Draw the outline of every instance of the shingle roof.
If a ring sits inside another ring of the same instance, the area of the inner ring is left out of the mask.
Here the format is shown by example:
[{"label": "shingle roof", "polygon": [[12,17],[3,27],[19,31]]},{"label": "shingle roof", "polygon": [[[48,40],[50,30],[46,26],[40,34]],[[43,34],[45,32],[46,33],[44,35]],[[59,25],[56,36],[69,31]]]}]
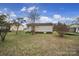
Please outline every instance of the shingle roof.
[{"label": "shingle roof", "polygon": [[54,25],[51,23],[29,23],[31,24],[27,24],[27,26],[32,26],[33,25],[37,26],[42,25],[43,26],[50,25]]}]

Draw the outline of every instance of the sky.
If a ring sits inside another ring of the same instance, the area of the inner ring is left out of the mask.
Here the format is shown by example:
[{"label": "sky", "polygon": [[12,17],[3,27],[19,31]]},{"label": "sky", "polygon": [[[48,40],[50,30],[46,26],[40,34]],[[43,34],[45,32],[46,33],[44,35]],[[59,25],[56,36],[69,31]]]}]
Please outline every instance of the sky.
[{"label": "sky", "polygon": [[32,9],[37,8],[40,15],[40,20],[36,22],[57,22],[58,21],[67,22],[67,23],[72,21],[77,17],[79,16],[79,3],[0,3],[0,13],[10,13],[10,14],[13,18],[18,17],[23,17],[27,18],[28,14]]}]

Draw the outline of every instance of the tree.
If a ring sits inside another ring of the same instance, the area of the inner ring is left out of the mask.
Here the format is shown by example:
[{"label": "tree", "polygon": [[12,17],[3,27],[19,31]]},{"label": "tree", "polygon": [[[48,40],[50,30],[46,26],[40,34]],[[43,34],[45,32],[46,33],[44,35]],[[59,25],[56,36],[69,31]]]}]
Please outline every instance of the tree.
[{"label": "tree", "polygon": [[13,25],[15,25],[17,29],[16,30],[16,34],[18,34],[18,32],[19,26],[20,26],[23,19],[24,18],[16,18],[16,20],[13,20]]},{"label": "tree", "polygon": [[0,16],[0,37],[2,42],[3,42],[7,34],[7,33],[10,29],[9,22],[8,24],[5,20],[7,17],[8,16],[3,14],[1,15]]},{"label": "tree", "polygon": [[77,17],[76,20],[76,24],[78,24],[79,26],[79,17]]},{"label": "tree", "polygon": [[[18,34],[18,30],[20,25],[22,25],[18,22],[19,21],[13,20],[13,25],[15,25],[17,27],[16,32],[16,34]],[[16,19],[18,20],[18,18]]]},{"label": "tree", "polygon": [[18,32],[19,26],[20,26],[23,19],[24,18],[17,18],[17,21],[15,25],[17,26],[17,29],[16,34],[18,34]]},{"label": "tree", "polygon": [[79,25],[79,17],[76,18],[76,19],[72,21],[72,25],[73,24]]},{"label": "tree", "polygon": [[7,17],[7,16],[3,14],[1,15],[0,16],[0,24],[3,24],[4,22]]},{"label": "tree", "polygon": [[55,29],[58,33],[60,37],[64,37],[64,33],[68,31],[69,31],[69,29],[67,25],[59,22],[57,23],[59,24],[55,25],[54,29],[55,27]]},{"label": "tree", "polygon": [[30,18],[32,22],[30,23],[34,24],[32,26],[32,36],[35,32],[35,24],[34,26],[35,21],[39,19],[38,9],[36,8],[35,8],[30,12],[28,18],[29,16],[29,20]]}]

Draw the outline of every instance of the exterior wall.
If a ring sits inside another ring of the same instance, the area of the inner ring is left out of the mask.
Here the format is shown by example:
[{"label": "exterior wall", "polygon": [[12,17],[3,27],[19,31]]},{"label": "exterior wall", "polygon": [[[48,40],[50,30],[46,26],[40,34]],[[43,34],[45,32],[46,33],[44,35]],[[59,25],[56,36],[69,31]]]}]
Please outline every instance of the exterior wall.
[{"label": "exterior wall", "polygon": [[35,26],[35,32],[52,32],[53,30],[53,26]]},{"label": "exterior wall", "polygon": [[17,30],[24,30],[24,27],[23,26],[19,26],[19,29]]},{"label": "exterior wall", "polygon": [[73,32],[79,32],[79,28],[70,28],[70,31]]},{"label": "exterior wall", "polygon": [[79,28],[76,28],[76,32],[79,32]]},{"label": "exterior wall", "polygon": [[[13,26],[9,29],[12,31],[16,31],[17,29],[17,27],[15,26]],[[20,31],[24,30],[23,26],[19,26],[18,30]]]},{"label": "exterior wall", "polygon": [[29,32],[32,30],[30,25],[29,27],[27,27],[26,31],[30,31]]},{"label": "exterior wall", "polygon": [[[52,32],[53,30],[53,26],[52,25],[48,26],[47,25],[45,26],[35,26],[35,32]],[[27,29],[27,31],[31,31],[32,29],[30,25]]]},{"label": "exterior wall", "polygon": [[12,31],[16,31],[16,26],[11,26],[10,30]]},{"label": "exterior wall", "polygon": [[72,32],[76,32],[76,28],[70,28],[69,31]]}]

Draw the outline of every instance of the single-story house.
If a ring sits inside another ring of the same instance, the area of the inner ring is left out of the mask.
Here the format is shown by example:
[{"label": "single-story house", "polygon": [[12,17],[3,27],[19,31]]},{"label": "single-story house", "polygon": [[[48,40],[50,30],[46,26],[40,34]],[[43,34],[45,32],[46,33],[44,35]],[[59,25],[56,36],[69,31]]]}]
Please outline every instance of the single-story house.
[{"label": "single-story house", "polygon": [[[17,31],[17,26],[13,25],[12,25],[10,29],[10,31]],[[24,26],[22,25],[20,25],[18,29],[19,31],[23,31],[24,30]]]},{"label": "single-story house", "polygon": [[37,32],[43,32],[44,33],[51,32],[52,34],[53,30],[53,24],[51,23],[29,23],[31,24],[27,24],[27,31],[30,31],[31,33],[33,24],[35,26],[34,31]]},{"label": "single-story house", "polygon": [[71,25],[70,26],[70,31],[75,32],[79,32],[79,25],[77,24],[73,24]]}]

